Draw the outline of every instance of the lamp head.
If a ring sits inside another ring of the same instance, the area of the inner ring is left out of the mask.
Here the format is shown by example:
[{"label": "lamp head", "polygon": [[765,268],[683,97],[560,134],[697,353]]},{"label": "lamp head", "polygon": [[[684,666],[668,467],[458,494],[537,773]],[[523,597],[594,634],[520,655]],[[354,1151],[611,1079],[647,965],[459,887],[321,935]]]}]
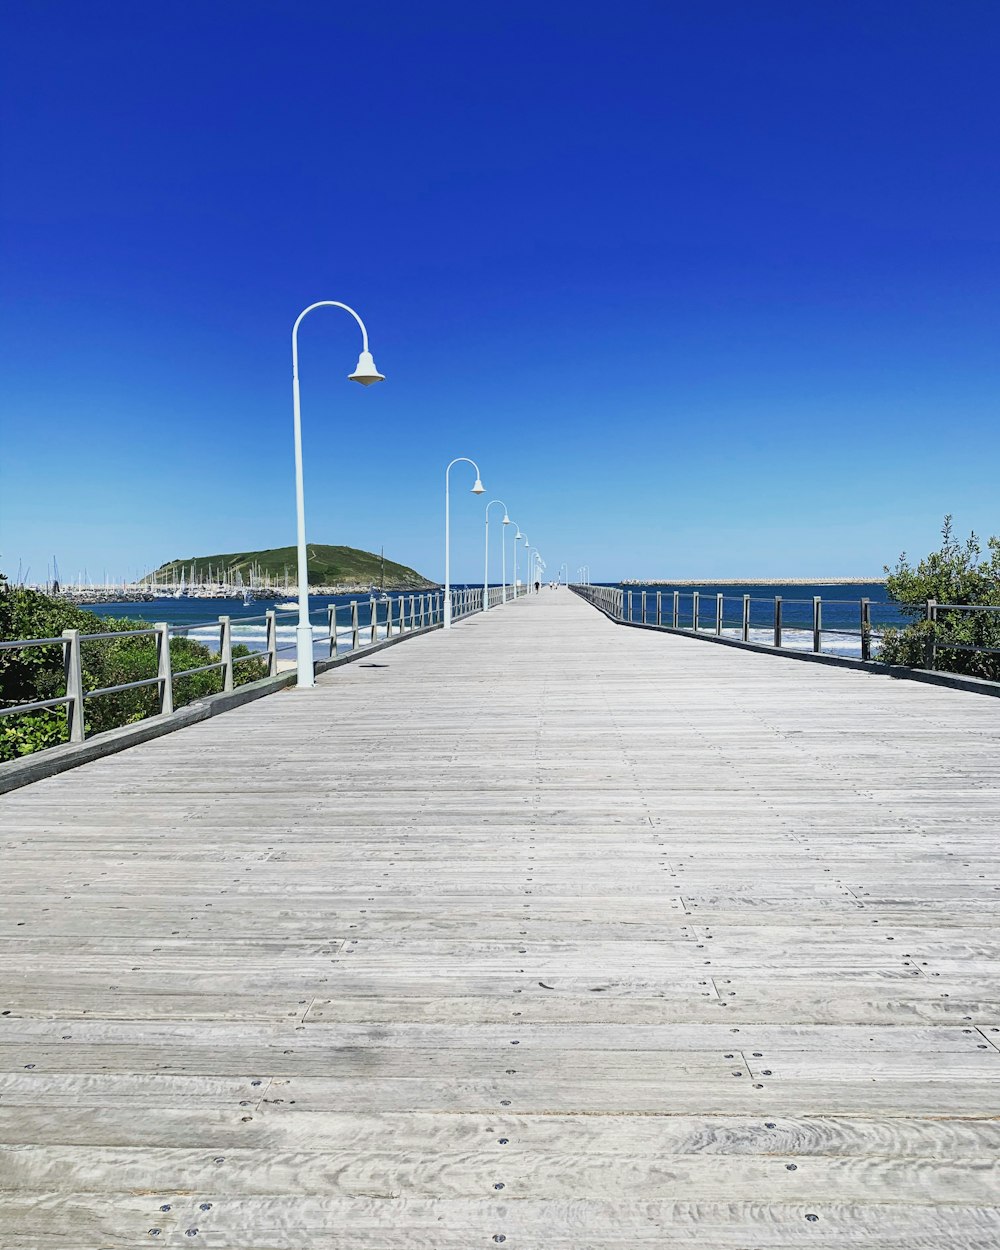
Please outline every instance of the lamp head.
[{"label": "lamp head", "polygon": [[378,381],[384,380],[384,376],[379,373],[375,365],[372,355],[369,351],[361,351],[358,363],[354,372],[349,376],[349,380],[355,381],[367,387]]},{"label": "lamp head", "polygon": [[475,482],[471,489],[471,493],[480,494],[484,493],[485,489],[478,475]]},{"label": "lamp head", "polygon": [[503,525],[510,525],[511,523],[509,516],[505,513],[502,522]]},{"label": "lamp head", "polygon": [[524,538],[519,529],[518,529],[514,537],[515,542]]}]

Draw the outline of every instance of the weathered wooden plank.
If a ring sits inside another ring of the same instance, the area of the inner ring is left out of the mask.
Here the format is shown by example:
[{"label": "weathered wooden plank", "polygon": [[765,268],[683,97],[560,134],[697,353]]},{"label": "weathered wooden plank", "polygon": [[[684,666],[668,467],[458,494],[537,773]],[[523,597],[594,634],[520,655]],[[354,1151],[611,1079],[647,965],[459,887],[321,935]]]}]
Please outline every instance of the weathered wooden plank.
[{"label": "weathered wooden plank", "polygon": [[466,1250],[469,1245],[506,1243],[536,1250],[549,1246],[564,1250],[597,1250],[668,1244],[681,1250],[791,1250],[862,1245],[873,1250],[996,1250],[995,1206],[829,1203],[808,1211],[802,1202],[754,1202],[622,1201],[609,1198],[510,1201],[502,1194],[479,1199],[240,1197],[220,1200],[215,1186],[200,1193],[143,1197],[119,1196],[110,1204],[106,1194],[79,1194],[53,1190],[5,1199],[5,1224],[10,1250],[50,1250],[54,1247],[94,1245],[111,1250],[130,1250],[152,1244],[150,1229],[180,1245],[182,1236],[201,1236],[210,1246],[231,1245],[253,1250]]},{"label": "weathered wooden plank", "polygon": [[794,1155],[645,1154],[623,1141],[609,1153],[560,1153],[510,1142],[506,1146],[447,1153],[428,1144],[411,1150],[394,1141],[376,1150],[341,1149],[284,1151],[231,1148],[219,1166],[201,1149],[46,1146],[0,1146],[0,1167],[5,1191],[18,1192],[50,1189],[116,1195],[137,1193],[186,1194],[204,1190],[209,1176],[214,1190],[221,1180],[256,1198],[273,1195],[330,1197],[433,1198],[458,1199],[490,1196],[500,1177],[508,1201],[572,1199],[582,1194],[605,1198],[705,1202],[876,1202],[973,1205],[1000,1200],[1000,1163],[996,1160],[952,1160]]},{"label": "weathered wooden plank", "polygon": [[131,1107],[62,1106],[0,1107],[0,1139],[10,1144],[184,1148],[319,1151],[331,1149],[371,1152],[385,1148],[387,1141],[406,1152],[493,1150],[502,1136],[523,1150],[560,1151],[570,1137],[579,1156],[635,1152],[652,1155],[698,1154],[862,1157],[997,1160],[1000,1156],[1000,1123],[995,1118],[971,1119],[780,1117],[776,1120],[755,1117],[678,1115],[580,1116],[415,1112],[354,1114],[331,1111],[301,1111],[287,1102],[261,1101],[248,1122],[241,1107],[227,1109],[161,1107],[139,1118]]}]

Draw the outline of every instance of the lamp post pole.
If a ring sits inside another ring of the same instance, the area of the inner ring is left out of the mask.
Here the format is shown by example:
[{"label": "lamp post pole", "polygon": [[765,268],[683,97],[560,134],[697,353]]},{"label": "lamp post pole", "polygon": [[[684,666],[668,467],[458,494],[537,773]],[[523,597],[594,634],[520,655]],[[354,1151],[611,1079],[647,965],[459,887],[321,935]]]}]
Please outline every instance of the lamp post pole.
[{"label": "lamp post pole", "polygon": [[528,567],[527,571],[528,593],[531,594],[534,582],[534,557],[538,555],[537,548],[528,547]]},{"label": "lamp post pole", "polygon": [[295,320],[292,330],[292,376],[297,523],[298,624],[296,630],[296,649],[297,683],[299,688],[312,688],[315,684],[312,629],[309,622],[308,561],[306,544],[300,398],[298,367],[298,333],[300,324],[307,314],[320,307],[337,307],[349,313],[361,328],[363,345],[356,370],[348,377],[366,386],[385,379],[377,370],[369,349],[367,330],[360,316],[349,306],[338,301],[319,301],[305,308]]},{"label": "lamp post pole", "polygon": [[[483,592],[483,611],[488,611],[489,575],[489,510],[493,505],[501,506],[504,511],[502,526],[510,525],[510,521],[506,506],[501,500],[494,500],[486,505],[485,520],[485,558]],[[505,549],[503,541],[503,530],[501,530],[502,574],[502,602],[506,603],[505,564]]]},{"label": "lamp post pole", "polygon": [[443,629],[450,630],[452,625],[452,613],[450,571],[450,470],[456,463],[465,462],[472,465],[476,473],[475,483],[471,489],[472,493],[480,494],[485,492],[481,482],[480,471],[476,462],[466,457],[457,457],[447,465],[445,477],[445,567],[444,609]]},{"label": "lamp post pole", "polygon": [[512,557],[513,561],[512,574],[512,600],[516,601],[517,595],[517,543],[522,537],[520,530],[515,521],[513,523],[515,530],[512,545]]}]

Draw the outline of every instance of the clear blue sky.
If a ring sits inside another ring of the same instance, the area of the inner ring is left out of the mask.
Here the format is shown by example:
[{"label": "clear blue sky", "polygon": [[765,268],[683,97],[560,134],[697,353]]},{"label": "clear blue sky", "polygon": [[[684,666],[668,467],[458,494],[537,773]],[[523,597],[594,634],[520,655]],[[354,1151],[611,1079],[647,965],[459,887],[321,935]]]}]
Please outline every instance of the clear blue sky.
[{"label": "clear blue sky", "polygon": [[[993,0],[785,2],[475,3],[285,3],[233,0],[168,5],[38,0],[5,6],[0,34],[3,107],[0,558],[8,571],[30,564],[34,581],[54,552],[65,576],[126,572],[174,557],[294,542],[289,333],[296,312],[314,299],[343,299],[365,316],[385,383],[367,390],[346,382],[360,344],[344,313],[315,313],[302,332],[302,372],[310,539],[372,548],[441,577],[442,465],[455,454],[477,457],[486,482],[555,566],[590,562],[592,577],[875,574],[903,548],[918,554],[934,546],[943,512],[955,512],[958,531],[1000,532],[1000,74],[1000,7]],[[481,575],[482,505],[456,482],[455,576]]]}]

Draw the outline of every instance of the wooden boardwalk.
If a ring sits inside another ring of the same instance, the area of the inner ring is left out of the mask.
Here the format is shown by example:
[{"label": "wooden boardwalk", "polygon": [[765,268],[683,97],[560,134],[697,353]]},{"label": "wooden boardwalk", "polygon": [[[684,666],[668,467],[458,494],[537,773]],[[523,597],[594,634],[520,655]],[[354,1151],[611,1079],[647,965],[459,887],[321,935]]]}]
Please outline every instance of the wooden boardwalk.
[{"label": "wooden boardwalk", "polygon": [[6,1250],[86,1250],[202,1244],[227,1250],[445,1250],[597,1250],[632,1247],[995,1250],[1000,1243],[1000,869],[1000,716],[994,699],[617,627],[566,591],[551,592],[390,650],[320,679],[317,691],[284,693],[1,798],[0,1245]]}]

